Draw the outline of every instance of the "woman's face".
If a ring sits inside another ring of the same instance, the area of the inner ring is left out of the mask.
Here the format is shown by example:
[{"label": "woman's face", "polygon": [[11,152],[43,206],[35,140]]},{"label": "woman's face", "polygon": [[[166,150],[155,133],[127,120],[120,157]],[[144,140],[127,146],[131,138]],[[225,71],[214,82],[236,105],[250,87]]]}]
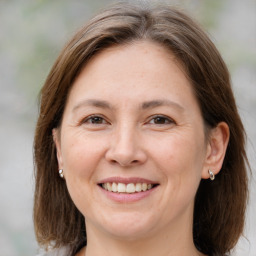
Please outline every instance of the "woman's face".
[{"label": "woman's face", "polygon": [[72,199],[77,207],[85,217],[87,230],[126,239],[135,239],[167,232],[176,228],[192,231],[193,208],[194,198],[203,172],[206,172],[207,144],[204,134],[204,125],[200,110],[190,83],[185,76],[181,66],[171,53],[158,44],[143,41],[124,46],[116,46],[105,50],[93,57],[76,79],[70,93],[64,113],[62,124],[56,141],[59,166],[63,170],[67,186]]}]

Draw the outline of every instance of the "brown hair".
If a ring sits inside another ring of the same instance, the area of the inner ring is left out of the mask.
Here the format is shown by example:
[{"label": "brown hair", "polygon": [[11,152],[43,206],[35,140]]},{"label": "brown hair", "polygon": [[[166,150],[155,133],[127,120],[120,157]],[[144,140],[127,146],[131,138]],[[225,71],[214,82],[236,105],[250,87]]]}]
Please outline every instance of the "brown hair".
[{"label": "brown hair", "polygon": [[119,3],[105,10],[95,17],[74,36],[61,53],[51,70],[41,91],[40,113],[37,124],[34,143],[35,175],[34,219],[35,231],[38,241],[41,245],[48,246],[53,240],[55,247],[70,245],[74,252],[86,242],[86,235],[84,217],[77,209],[71,199],[67,190],[65,182],[59,178],[55,147],[52,137],[52,129],[60,125],[66,101],[75,78],[92,56],[106,48],[114,45],[131,43],[140,40],[149,40],[162,45],[171,51],[183,65],[185,71],[190,80],[199,104],[206,127],[212,128],[222,121],[228,124],[230,131],[230,139],[222,169],[214,182],[206,180],[201,181],[195,200],[193,231],[195,246],[202,252],[209,255],[223,255],[231,250],[235,245],[243,230],[246,205],[248,193],[246,167],[247,159],[245,149],[245,132],[238,113],[231,87],[229,72],[218,51],[208,37],[196,23],[183,13],[171,7],[165,6],[144,6],[135,4]]}]

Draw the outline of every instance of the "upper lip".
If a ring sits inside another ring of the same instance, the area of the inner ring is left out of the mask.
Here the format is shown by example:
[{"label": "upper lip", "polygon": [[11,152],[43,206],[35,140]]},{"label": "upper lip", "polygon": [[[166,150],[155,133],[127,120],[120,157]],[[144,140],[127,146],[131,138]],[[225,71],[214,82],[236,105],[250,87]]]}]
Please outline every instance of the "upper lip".
[{"label": "upper lip", "polygon": [[126,184],[133,183],[141,183],[154,184],[158,184],[158,182],[143,178],[139,177],[121,177],[115,176],[117,177],[109,177],[104,179],[99,182],[98,183],[98,184],[109,183],[114,183],[112,182],[118,183],[122,183]]}]

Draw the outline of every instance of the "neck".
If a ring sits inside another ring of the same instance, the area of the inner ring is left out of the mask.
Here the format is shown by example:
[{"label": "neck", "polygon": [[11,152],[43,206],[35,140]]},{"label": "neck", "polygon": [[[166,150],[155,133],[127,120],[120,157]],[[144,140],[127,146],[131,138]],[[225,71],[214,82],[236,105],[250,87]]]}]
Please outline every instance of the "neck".
[{"label": "neck", "polygon": [[[192,231],[192,227],[193,226],[189,227],[190,232],[188,232],[188,227],[181,227],[180,225],[178,230],[175,228],[171,229],[167,228],[158,233],[152,233],[146,237],[140,238],[137,237],[126,239],[125,238],[121,239],[105,233],[104,232],[100,232],[92,226],[87,224],[87,239],[86,256],[130,256],[130,255],[137,256],[142,255],[153,256],[157,255],[162,256],[197,256],[202,255],[195,247],[193,241]],[[186,229],[186,232],[184,232],[184,228]]]}]

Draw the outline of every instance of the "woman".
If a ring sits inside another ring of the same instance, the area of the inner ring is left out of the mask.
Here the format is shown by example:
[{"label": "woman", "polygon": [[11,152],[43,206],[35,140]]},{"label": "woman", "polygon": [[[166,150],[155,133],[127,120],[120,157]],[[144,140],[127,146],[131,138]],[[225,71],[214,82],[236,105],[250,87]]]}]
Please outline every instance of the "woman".
[{"label": "woman", "polygon": [[62,52],[53,67],[41,92],[40,113],[36,130],[34,148],[35,152],[36,180],[34,212],[35,230],[38,242],[44,247],[64,248],[66,255],[189,255],[227,255],[242,235],[247,197],[247,184],[245,142],[245,135],[232,92],[228,70],[220,55],[211,41],[196,23],[184,14],[168,6],[148,7],[124,3],[113,6],[96,16],[74,36]]}]

